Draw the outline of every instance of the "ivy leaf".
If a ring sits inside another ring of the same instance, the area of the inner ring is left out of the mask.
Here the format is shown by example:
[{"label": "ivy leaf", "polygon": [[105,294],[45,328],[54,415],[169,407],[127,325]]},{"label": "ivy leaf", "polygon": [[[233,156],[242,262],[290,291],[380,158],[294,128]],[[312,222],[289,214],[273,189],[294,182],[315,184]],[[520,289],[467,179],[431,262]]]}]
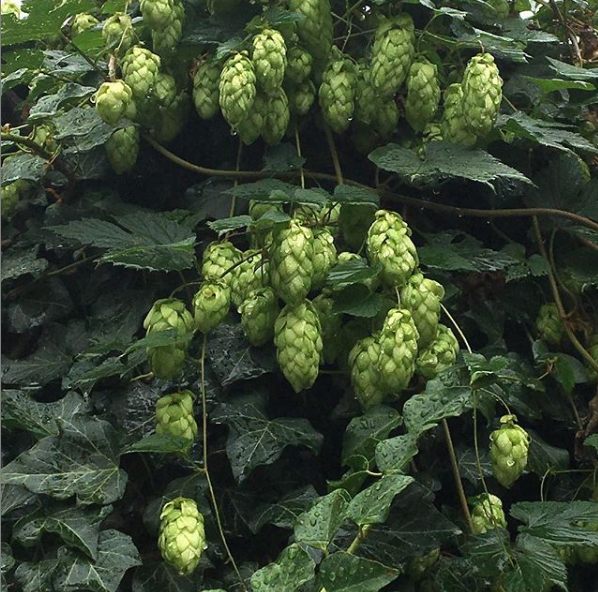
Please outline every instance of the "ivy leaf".
[{"label": "ivy leaf", "polygon": [[381,472],[389,474],[403,472],[407,464],[418,453],[417,442],[417,435],[409,433],[384,440],[378,443],[376,447],[376,464]]},{"label": "ivy leaf", "polygon": [[[57,93],[43,96],[31,109],[29,113],[28,121],[34,123],[55,116],[64,106],[74,102],[78,102],[82,99],[91,95],[96,92],[96,88],[69,82],[62,86]],[[89,64],[86,63],[89,69]]]},{"label": "ivy leaf", "polygon": [[106,530],[101,533],[99,538],[97,560],[93,561],[75,552],[63,548],[59,550],[59,564],[54,575],[53,582],[58,592],[69,592],[74,590],[85,589],[95,592],[116,592],[126,571],[132,567],[141,565],[141,561],[138,551],[129,536],[116,530]]},{"label": "ivy leaf", "polygon": [[170,434],[159,434],[151,434],[140,440],[128,446],[123,450],[123,454],[136,453],[148,453],[171,454],[182,453],[189,449],[192,444],[188,439]]},{"label": "ivy leaf", "polygon": [[135,569],[132,582],[132,592],[154,592],[157,590],[164,592],[197,592],[197,585],[195,573],[189,576],[182,576],[177,573],[175,569],[162,561],[151,562],[144,559],[143,565]]},{"label": "ivy leaf", "polygon": [[212,414],[212,420],[216,423],[226,424],[229,428],[229,435],[227,441],[227,453],[235,479],[240,482],[247,478],[253,469],[259,465],[270,464],[279,458],[286,446],[304,446],[316,454],[320,450],[323,438],[306,419],[296,418],[278,418],[270,420],[265,413],[266,396],[259,393],[254,393],[235,398],[229,403],[221,403]]},{"label": "ivy leaf", "polygon": [[565,471],[569,469],[570,463],[569,453],[567,449],[558,448],[549,444],[542,439],[538,433],[532,430],[528,429],[531,439],[528,456],[527,470],[541,477],[551,470],[558,470]]},{"label": "ivy leaf", "polygon": [[1,173],[1,185],[4,186],[18,180],[27,180],[35,183],[40,181],[46,172],[47,166],[46,160],[38,156],[23,153],[12,157],[3,163]]},{"label": "ivy leaf", "polygon": [[15,571],[15,579],[21,587],[24,592],[54,592],[54,588],[52,583],[52,579],[57,566],[57,559],[53,558],[39,560],[34,562],[23,562],[18,565]]},{"label": "ivy leaf", "polygon": [[37,279],[47,268],[49,264],[46,259],[38,257],[39,249],[39,245],[32,248],[22,249],[11,249],[4,253],[2,257],[2,268],[1,272],[2,282],[18,278],[24,275],[30,275]]},{"label": "ivy leaf", "polygon": [[325,552],[342,524],[346,520],[350,496],[346,491],[338,489],[319,499],[311,508],[300,515],[294,527],[295,540]]},{"label": "ivy leaf", "polygon": [[277,561],[255,572],[251,578],[251,584],[253,592],[293,592],[313,578],[315,570],[315,562],[308,552],[297,544],[293,544],[283,550]]},{"label": "ivy leaf", "polygon": [[381,563],[340,551],[327,556],[321,564],[318,576],[318,589],[325,588],[327,592],[377,592],[399,576],[400,571],[386,566]]}]

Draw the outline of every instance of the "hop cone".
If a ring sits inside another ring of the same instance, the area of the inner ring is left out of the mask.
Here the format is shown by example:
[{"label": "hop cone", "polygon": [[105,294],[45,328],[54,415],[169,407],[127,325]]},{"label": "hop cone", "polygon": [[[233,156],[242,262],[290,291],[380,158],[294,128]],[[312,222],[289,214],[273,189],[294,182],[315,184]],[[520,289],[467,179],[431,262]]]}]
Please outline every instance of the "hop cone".
[{"label": "hop cone", "polygon": [[198,114],[202,119],[209,119],[215,115],[219,109],[219,82],[221,69],[218,63],[214,60],[209,60],[200,65],[195,74],[193,82],[193,101]]},{"label": "hop cone", "polygon": [[139,129],[135,126],[127,126],[127,127],[116,130],[107,141],[105,146],[108,159],[114,171],[118,174],[122,174],[133,169],[136,163],[139,151]]},{"label": "hop cone", "polygon": [[464,73],[462,85],[463,97],[463,112],[466,124],[470,131],[478,136],[485,136],[492,130],[502,101],[502,80],[492,55],[488,53],[482,53],[471,58]]},{"label": "hop cone", "polygon": [[207,280],[218,280],[222,279],[229,287],[232,279],[232,272],[226,273],[229,269],[240,261],[242,256],[241,252],[230,242],[225,241],[223,242],[214,242],[210,243],[203,253],[202,262],[202,275]]},{"label": "hop cone", "polygon": [[390,287],[404,285],[417,266],[419,261],[416,249],[410,237],[412,232],[399,214],[380,209],[376,214],[376,218],[368,231],[366,246],[368,257],[373,265],[381,268],[381,280]]},{"label": "hop cone", "polygon": [[450,328],[442,324],[438,324],[436,334],[432,342],[424,350],[420,352],[416,362],[416,369],[419,374],[428,380],[433,378],[438,374],[453,365],[459,351],[459,344],[454,334]]},{"label": "hop cone", "polygon": [[251,345],[259,347],[272,340],[274,336],[274,330],[275,322],[280,312],[278,304],[278,300],[273,290],[268,287],[264,287],[252,292],[239,308],[244,333],[248,341]]},{"label": "hop cone", "polygon": [[[177,299],[162,299],[155,302],[145,319],[143,325],[146,330],[146,335],[160,331],[176,329],[179,335],[191,334],[194,329],[194,320],[183,302]],[[184,363],[187,347],[186,343],[176,343],[171,345],[148,348],[147,353],[153,372],[158,378],[171,379],[178,375]]]},{"label": "hop cone", "polygon": [[36,125],[32,138],[37,144],[42,146],[44,149],[53,154],[58,149],[59,145],[54,136],[54,129],[50,125],[44,124]]},{"label": "hop cone", "polygon": [[373,122],[373,125],[377,133],[383,138],[390,136],[397,129],[399,120],[399,109],[393,97],[384,101],[379,101],[376,105],[376,115]]},{"label": "hop cone", "polygon": [[299,304],[307,295],[311,288],[312,278],[314,270],[313,265],[313,257],[314,249],[313,245],[314,237],[311,229],[301,226],[296,220],[292,220],[287,228],[279,232],[274,241],[271,256],[271,284],[277,294],[288,304]]},{"label": "hop cone", "polygon": [[112,125],[116,125],[125,115],[130,108],[132,101],[132,90],[123,80],[118,80],[113,82],[104,82],[98,90],[95,96],[96,109],[101,118],[106,122]]},{"label": "hop cone", "polygon": [[207,334],[220,323],[225,318],[229,311],[231,299],[230,290],[229,286],[223,281],[219,280],[204,282],[193,298],[193,306],[195,322],[195,327],[202,333]]},{"label": "hop cone", "polygon": [[200,561],[201,555],[206,546],[204,519],[198,509],[195,500],[179,497],[165,504],[160,515],[160,527],[158,545],[165,562],[171,565],[182,575],[189,575],[196,569]]},{"label": "hop cone", "polygon": [[443,286],[435,281],[424,277],[420,271],[412,275],[400,292],[402,306],[410,311],[419,333],[418,347],[422,349],[427,347],[435,337],[440,315],[441,301],[445,293]]},{"label": "hop cone", "polygon": [[104,22],[102,30],[102,35],[107,47],[112,48],[118,48],[120,52],[126,52],[132,46],[135,41],[135,34],[131,17],[125,13],[119,12],[111,16]]},{"label": "hop cone", "polygon": [[387,97],[396,94],[406,77],[414,56],[414,25],[410,16],[405,13],[393,18],[385,19],[379,26],[375,34],[370,71],[371,81],[379,96]]},{"label": "hop cone", "polygon": [[463,95],[462,84],[456,83],[451,85],[444,91],[444,109],[441,122],[441,127],[442,135],[444,139],[453,143],[468,146],[474,146],[478,137],[469,129],[466,123],[464,113]]},{"label": "hop cone", "polygon": [[172,9],[169,20],[164,27],[152,32],[152,38],[154,51],[158,54],[166,56],[172,54],[181,39],[185,15],[185,11],[183,3],[179,0],[172,0]]},{"label": "hop cone", "polygon": [[296,392],[309,388],[313,385],[318,375],[323,347],[319,317],[313,305],[307,300],[303,300],[296,304],[288,304],[284,307],[276,320],[274,342],[277,352],[277,360],[282,372]]},{"label": "hop cone", "polygon": [[13,0],[2,0],[0,7],[0,12],[2,15],[7,14],[14,14],[19,19],[21,12],[20,4]]},{"label": "hop cone", "polygon": [[144,22],[147,26],[156,31],[162,30],[167,27],[172,17],[173,5],[174,4],[173,0],[140,0],[140,7]]},{"label": "hop cone", "polygon": [[405,107],[407,121],[415,131],[421,132],[425,127],[434,117],[438,109],[440,98],[440,88],[437,75],[437,67],[425,58],[418,58],[411,65],[407,79],[407,88],[408,92]]},{"label": "hop cone", "polygon": [[500,418],[501,427],[490,434],[490,452],[493,474],[503,486],[510,487],[519,477],[523,472],[526,466],[530,439],[526,431],[519,426],[515,425],[516,417],[512,415],[506,415]]},{"label": "hop cone", "polygon": [[[590,338],[586,348],[588,352],[594,360],[598,361],[598,334],[594,334]],[[596,381],[598,376],[596,372],[593,367],[588,364],[588,374],[592,382]]]},{"label": "hop cone", "polygon": [[27,194],[29,187],[27,181],[20,179],[3,187],[1,193],[1,216],[4,218],[9,219],[12,215],[18,203]]},{"label": "hop cone", "polygon": [[490,494],[481,494],[477,499],[471,513],[474,534],[482,534],[494,528],[506,528],[507,524],[502,502],[497,496]]},{"label": "hop cone", "polygon": [[392,392],[399,393],[407,387],[415,371],[415,362],[418,350],[417,346],[418,332],[410,312],[404,309],[393,308],[389,311],[383,324],[379,339],[380,351],[377,368],[380,373],[380,377],[386,387]]},{"label": "hop cone", "polygon": [[376,337],[368,336],[356,342],[349,354],[348,362],[350,369],[351,382],[357,398],[365,410],[366,409],[382,403],[387,396],[388,392],[377,369],[377,365],[380,354],[380,345]]},{"label": "hop cone", "polygon": [[251,145],[258,139],[264,130],[266,118],[268,113],[269,101],[269,96],[258,90],[253,105],[247,116],[236,128],[240,138],[245,145]]},{"label": "hop cone", "polygon": [[416,581],[422,578],[425,573],[433,567],[440,557],[440,548],[435,548],[425,555],[412,558],[408,563],[406,567],[406,574]]},{"label": "hop cone", "polygon": [[253,64],[244,53],[237,53],[226,61],[222,70],[219,83],[219,102],[223,115],[234,130],[247,117],[253,105],[256,94],[256,77]]},{"label": "hop cone", "polygon": [[130,87],[133,93],[134,99],[142,103],[147,101],[150,96],[154,86],[161,62],[160,57],[148,50],[134,45],[125,55],[122,61],[121,68],[124,80]]},{"label": "hop cone", "polygon": [[337,251],[334,242],[334,237],[326,228],[314,230],[313,249],[313,261],[312,289],[320,289],[324,284],[329,271],[336,262],[337,256]]},{"label": "hop cone", "polygon": [[323,294],[319,294],[312,303],[318,314],[322,330],[323,352],[323,358],[326,363],[331,364],[335,361],[342,347],[341,340],[342,319],[341,315],[333,313],[334,300]]},{"label": "hop cone", "polygon": [[305,81],[310,76],[313,64],[313,58],[309,52],[299,45],[295,45],[288,50],[287,55],[287,64],[285,74],[287,80],[297,85]]},{"label": "hop cone", "polygon": [[287,96],[289,101],[289,108],[290,112],[299,117],[306,115],[309,111],[314,103],[316,95],[316,90],[315,86],[311,80],[307,80],[295,85],[291,85],[286,87]]},{"label": "hop cone", "polygon": [[265,261],[260,251],[254,250],[249,250],[243,253],[243,260],[231,273],[231,278],[230,283],[232,303],[238,308],[251,293],[267,285],[269,276],[269,262]]},{"label": "hop cone", "polygon": [[556,346],[562,341],[564,334],[564,327],[555,303],[543,304],[540,309],[536,321],[536,327],[541,339],[548,344]]},{"label": "hop cone", "polygon": [[284,39],[280,32],[273,29],[265,29],[253,38],[253,42],[252,61],[255,68],[255,72],[257,83],[266,93],[271,93],[281,88],[287,63],[287,51]]},{"label": "hop cone", "polygon": [[193,395],[190,391],[186,390],[181,392],[166,395],[159,398],[156,404],[156,432],[159,434],[168,434],[184,438],[190,441],[195,441],[198,435],[198,427],[194,417],[193,408]]},{"label": "hop cone", "polygon": [[190,105],[189,100],[189,96],[185,91],[176,96],[174,100],[169,104],[162,103],[151,127],[151,134],[158,142],[166,144],[172,142],[182,130],[187,120]]},{"label": "hop cone", "polygon": [[267,98],[264,121],[262,132],[262,136],[265,142],[269,145],[275,145],[282,139],[287,129],[290,117],[289,105],[287,97],[283,89],[280,88]]},{"label": "hop cone", "polygon": [[360,64],[355,84],[355,116],[356,120],[368,125],[372,124],[376,119],[378,106],[380,102],[376,90],[372,84],[369,72],[366,68],[365,64]]},{"label": "hop cone", "polygon": [[262,202],[255,200],[251,200],[249,203],[249,214],[253,220],[258,220],[265,214],[269,212],[282,212],[283,210],[281,204],[270,202]]},{"label": "hop cone", "polygon": [[289,10],[295,12],[302,14],[304,18],[296,22],[296,31],[301,41],[309,53],[313,56],[315,60],[323,64],[327,62],[333,43],[333,26],[330,0],[289,0]]},{"label": "hop cone", "polygon": [[343,237],[348,246],[355,251],[359,250],[366,239],[368,231],[375,219],[375,207],[370,205],[360,204],[343,204],[341,208],[339,219],[339,223]]},{"label": "hop cone", "polygon": [[355,106],[355,95],[357,79],[354,64],[338,50],[334,49],[329,63],[322,75],[322,80],[319,90],[319,102],[323,117],[334,132],[343,133],[349,126],[354,114]]},{"label": "hop cone", "polygon": [[77,36],[86,30],[94,27],[100,23],[93,15],[86,13],[81,13],[76,15],[75,16],[71,24],[71,35],[73,38]]},{"label": "hop cone", "polygon": [[428,143],[436,141],[440,141],[444,140],[442,132],[441,124],[434,122],[432,122],[427,124],[423,131],[423,137],[424,143]]}]

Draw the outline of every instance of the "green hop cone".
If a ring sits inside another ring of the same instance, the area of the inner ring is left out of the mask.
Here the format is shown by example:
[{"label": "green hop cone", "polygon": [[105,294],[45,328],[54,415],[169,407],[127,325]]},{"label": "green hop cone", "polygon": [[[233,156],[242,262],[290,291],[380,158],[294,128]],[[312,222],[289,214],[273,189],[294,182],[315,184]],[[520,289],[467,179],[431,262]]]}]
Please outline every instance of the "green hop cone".
[{"label": "green hop cone", "polygon": [[287,64],[285,72],[285,76],[287,80],[295,85],[298,85],[306,80],[311,74],[313,63],[313,58],[309,52],[299,45],[296,45],[287,50]]},{"label": "green hop cone", "polygon": [[53,154],[58,150],[59,144],[54,137],[55,131],[49,124],[41,124],[36,126],[32,138],[34,142],[41,146],[47,151]]},{"label": "green hop cone", "polygon": [[355,89],[355,119],[360,122],[369,125],[375,121],[377,112],[377,108],[379,101],[376,90],[372,84],[370,75],[365,63],[359,63],[358,71],[356,76]]},{"label": "green hop cone", "polygon": [[266,118],[268,114],[269,98],[265,93],[258,91],[255,98],[253,105],[246,118],[238,125],[236,129],[242,142],[248,146],[254,143],[261,135],[264,129]]},{"label": "green hop cone", "polygon": [[312,231],[295,220],[291,220],[287,228],[278,232],[275,238],[271,251],[271,284],[277,294],[288,304],[299,304],[307,295],[311,288],[313,272],[314,235]]},{"label": "green hop cone", "polygon": [[[30,189],[29,183],[22,179],[20,179],[4,186],[1,191],[1,216],[6,219],[10,219],[20,201],[26,196]],[[6,164],[6,161],[2,164]]]},{"label": "green hop cone", "polygon": [[252,108],[256,95],[256,77],[254,67],[244,51],[234,55],[226,61],[220,75],[219,86],[219,101],[222,114],[234,130],[246,118]]},{"label": "green hop cone", "polygon": [[155,85],[161,62],[160,57],[148,50],[138,46],[133,46],[125,55],[122,61],[121,66],[124,81],[128,84],[132,91],[135,100],[144,103],[148,101]]},{"label": "green hop cone", "polygon": [[13,0],[2,0],[0,7],[0,13],[3,15],[8,14],[12,14],[19,18],[20,18],[21,12],[20,4]]},{"label": "green hop cone", "polygon": [[329,56],[333,45],[333,24],[330,0],[289,0],[289,10],[293,12],[297,12],[305,17],[295,22],[297,34],[308,52],[313,56],[316,61],[323,65],[327,62]]},{"label": "green hop cone", "polygon": [[343,55],[338,49],[334,48],[329,62],[322,76],[322,80],[319,90],[319,103],[323,117],[333,131],[341,133],[348,129],[353,118],[355,109],[355,99],[357,78],[355,67],[349,58]]},{"label": "green hop cone", "polygon": [[416,581],[420,580],[426,572],[434,566],[440,557],[440,548],[436,548],[424,555],[410,559],[406,567],[406,574],[411,578]]},{"label": "green hop cone", "polygon": [[252,292],[239,308],[243,330],[248,342],[252,345],[258,347],[270,342],[274,336],[274,326],[280,312],[277,298],[273,290],[268,287],[264,287]]},{"label": "green hop cone", "polygon": [[339,224],[343,238],[349,248],[355,251],[359,251],[366,239],[368,231],[375,219],[375,206],[367,204],[342,204],[339,217]]},{"label": "green hop cone", "polygon": [[550,345],[556,346],[560,344],[564,336],[565,330],[556,305],[555,303],[548,303],[541,306],[536,321],[536,328],[542,341]]},{"label": "green hop cone", "polygon": [[424,143],[428,143],[438,141],[442,141],[443,139],[441,124],[435,122],[431,122],[426,125],[423,131],[423,137]]},{"label": "green hop cone", "polygon": [[330,231],[324,228],[314,230],[313,251],[313,271],[311,288],[316,290],[323,287],[330,269],[336,263],[337,255],[337,251],[334,242],[334,238]]},{"label": "green hop cone", "polygon": [[[598,362],[598,334],[593,334],[595,335],[591,336],[586,347],[586,349],[593,359]],[[598,374],[594,368],[590,364],[586,362],[589,377],[591,382],[595,382],[598,378]]]},{"label": "green hop cone", "polygon": [[[147,336],[156,332],[175,329],[180,337],[193,333],[195,326],[193,317],[181,300],[169,298],[156,301],[146,317],[143,324]],[[187,349],[187,343],[175,343],[170,345],[147,348],[147,353],[153,372],[158,378],[169,379],[175,378],[181,371],[184,363]]]},{"label": "green hop cone", "polygon": [[232,303],[238,308],[249,296],[253,292],[267,285],[269,276],[269,262],[264,259],[262,253],[256,250],[249,250],[244,252],[242,261],[236,268],[232,270],[230,283]]},{"label": "green hop cone", "polygon": [[406,118],[411,127],[417,132],[421,132],[425,127],[434,117],[438,109],[441,93],[438,78],[437,67],[425,58],[421,57],[414,61],[410,68],[407,80],[407,88],[408,92],[405,106]]},{"label": "green hop cone", "polygon": [[453,365],[459,352],[459,344],[454,334],[450,328],[442,324],[438,324],[436,334],[433,340],[429,343],[425,349],[421,350],[416,361],[416,370],[420,375],[429,380],[433,378],[438,374]]},{"label": "green hop cone", "polygon": [[381,268],[381,280],[389,287],[401,286],[405,284],[418,265],[419,261],[416,249],[411,239],[411,230],[398,213],[382,210],[378,210],[375,215],[375,220],[369,228],[366,241],[366,247],[368,258],[373,265]]},{"label": "green hop cone", "polygon": [[193,406],[194,396],[189,390],[170,394],[160,397],[157,402],[155,415],[156,419],[156,433],[161,434],[169,434],[174,436],[181,437],[192,442],[196,440],[198,435],[198,427],[194,417]]},{"label": "green hop cone", "polygon": [[471,58],[465,70],[462,83],[463,99],[463,113],[466,124],[470,131],[480,137],[487,135],[493,129],[499,110],[502,99],[502,87],[503,83],[492,55],[488,53],[482,53]]},{"label": "green hop cone", "polygon": [[377,366],[381,380],[386,388],[390,391],[398,394],[407,387],[415,371],[415,363],[418,350],[417,346],[418,332],[410,312],[405,309],[394,308],[389,311],[383,324],[379,339],[380,351]]},{"label": "green hop cone", "polygon": [[373,122],[373,126],[377,133],[383,138],[389,137],[397,129],[400,115],[399,113],[399,109],[395,100],[394,97],[383,101],[379,101],[376,105],[376,113]]},{"label": "green hop cone", "polygon": [[167,56],[171,55],[177,47],[182,35],[185,16],[185,10],[182,1],[178,0],[172,0],[172,10],[169,20],[165,26],[152,32],[153,49],[157,54]]},{"label": "green hop cone", "polygon": [[300,117],[304,116],[309,112],[315,101],[316,95],[316,89],[314,83],[310,80],[306,80],[306,81],[296,84],[286,86],[286,91],[289,102],[289,111],[293,114]]},{"label": "green hop cone", "polygon": [[127,113],[132,114],[130,106],[132,103],[132,90],[123,80],[118,80],[113,82],[104,82],[100,87],[95,95],[95,102],[97,113],[103,120],[111,125],[116,125]]},{"label": "green hop cone", "polygon": [[271,146],[280,142],[286,132],[289,123],[290,115],[288,99],[283,89],[280,88],[272,94],[268,96],[265,108],[265,113],[264,122],[262,130],[262,136],[265,142]]},{"label": "green hop cone", "polygon": [[106,45],[109,48],[118,48],[119,52],[125,52],[135,43],[135,34],[131,17],[127,14],[123,12],[118,12],[109,17],[103,24],[102,35]]},{"label": "green hop cone", "polygon": [[267,28],[254,37],[252,44],[252,61],[255,68],[255,72],[257,84],[267,93],[272,93],[280,88],[284,79],[287,62],[287,53],[286,44],[283,37],[279,31]]},{"label": "green hop cone", "polygon": [[476,498],[471,512],[472,524],[472,529],[474,534],[482,534],[494,528],[506,528],[507,524],[502,502],[497,496],[490,494],[482,494]]},{"label": "green hop cone", "polygon": [[82,13],[75,15],[71,23],[71,37],[73,38],[79,35],[86,30],[94,27],[99,24],[99,20],[92,15],[87,13]]},{"label": "green hop cone", "polygon": [[466,123],[464,114],[463,95],[462,85],[458,83],[453,83],[444,91],[444,108],[441,123],[441,130],[443,138],[451,143],[458,144],[465,146],[474,146],[477,140],[477,136],[468,127]]},{"label": "green hop cone", "polygon": [[434,280],[424,277],[420,271],[412,275],[400,291],[401,305],[410,311],[419,333],[418,347],[422,349],[427,347],[435,337],[440,315],[441,303],[445,293],[443,286]]},{"label": "green hop cone", "polygon": [[286,378],[297,393],[312,386],[317,378],[322,354],[323,346],[320,321],[316,310],[308,300],[303,300],[296,304],[287,304],[282,310],[275,323],[274,334],[274,342],[277,354],[277,360],[280,368]]},{"label": "green hop cone", "polygon": [[500,418],[501,427],[490,434],[490,455],[493,473],[497,480],[505,487],[510,487],[519,477],[523,472],[527,464],[528,452],[530,440],[529,436],[525,430],[514,423],[517,418],[513,415],[506,415]]},{"label": "green hop cone", "polygon": [[193,101],[198,114],[202,119],[210,119],[219,111],[219,84],[221,68],[218,62],[214,60],[208,60],[201,64],[198,68],[194,76],[193,83]]},{"label": "green hop cone", "polygon": [[396,94],[406,77],[414,57],[414,25],[410,16],[406,14],[401,14],[396,17],[384,19],[376,30],[373,46],[370,70],[371,82],[379,96],[388,97]]},{"label": "green hop cone", "polygon": [[156,31],[162,30],[167,27],[172,17],[173,5],[174,4],[173,0],[140,0],[140,7],[144,22],[147,26]]},{"label": "green hop cone", "polygon": [[131,171],[134,167],[137,161],[140,140],[138,127],[132,125],[116,130],[107,141],[105,146],[108,159],[114,171],[119,175]]},{"label": "green hop cone", "polygon": [[342,321],[342,315],[333,313],[333,307],[334,303],[333,299],[324,294],[320,294],[311,302],[318,314],[322,331],[323,351],[323,361],[329,364],[334,363],[342,347],[341,339]]},{"label": "green hop cone", "polygon": [[350,370],[351,382],[357,399],[365,410],[371,407],[382,403],[388,394],[388,390],[383,382],[380,374],[377,370],[377,365],[380,354],[380,344],[375,336],[368,336],[357,341],[349,353],[348,362]]},{"label": "green hop cone", "polygon": [[227,241],[221,242],[213,242],[208,245],[203,254],[202,259],[202,274],[205,280],[223,280],[229,287],[232,280],[232,273],[227,271],[241,261],[242,253],[233,244]]},{"label": "green hop cone", "polygon": [[174,99],[170,103],[162,102],[158,102],[158,112],[152,123],[150,131],[153,137],[159,142],[165,144],[172,142],[184,128],[189,113],[190,103],[188,94],[185,92],[176,95]]},{"label": "green hop cone", "polygon": [[230,288],[224,281],[216,280],[203,283],[193,299],[193,305],[195,324],[196,329],[205,334],[209,333],[212,329],[219,325],[229,312],[231,300]]},{"label": "green hop cone", "polygon": [[165,504],[160,515],[160,526],[158,542],[158,546],[165,562],[173,566],[180,575],[186,576],[192,573],[199,564],[202,553],[207,546],[205,534],[204,519],[193,499],[179,497]]}]

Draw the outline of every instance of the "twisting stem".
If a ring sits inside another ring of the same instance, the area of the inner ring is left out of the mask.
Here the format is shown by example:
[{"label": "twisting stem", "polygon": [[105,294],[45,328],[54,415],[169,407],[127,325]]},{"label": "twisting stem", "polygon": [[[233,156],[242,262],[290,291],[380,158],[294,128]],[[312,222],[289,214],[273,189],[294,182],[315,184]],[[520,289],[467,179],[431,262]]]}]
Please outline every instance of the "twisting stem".
[{"label": "twisting stem", "polygon": [[218,530],[224,547],[228,557],[234,569],[245,592],[248,592],[248,589],[228,545],[222,524],[216,497],[208,467],[208,418],[206,396],[205,371],[205,363],[207,340],[207,335],[203,334],[202,347],[200,361],[201,387],[202,413],[202,436],[203,458],[203,467],[213,508]]},{"label": "twisting stem", "polygon": [[344,183],[342,171],[338,154],[332,133],[328,124],[325,124],[324,128],[329,147],[333,162],[335,172],[336,180],[339,185]]},{"label": "twisting stem", "polygon": [[444,312],[450,320],[453,325],[464,343],[467,349],[470,354],[472,353],[472,349],[464,333],[456,321],[446,307],[441,303],[441,307]]},{"label": "twisting stem", "polygon": [[53,156],[50,152],[46,151],[43,147],[33,140],[29,138],[20,136],[9,132],[2,132],[0,136],[2,141],[10,141],[23,146],[29,148],[40,156],[47,160],[51,160]]}]

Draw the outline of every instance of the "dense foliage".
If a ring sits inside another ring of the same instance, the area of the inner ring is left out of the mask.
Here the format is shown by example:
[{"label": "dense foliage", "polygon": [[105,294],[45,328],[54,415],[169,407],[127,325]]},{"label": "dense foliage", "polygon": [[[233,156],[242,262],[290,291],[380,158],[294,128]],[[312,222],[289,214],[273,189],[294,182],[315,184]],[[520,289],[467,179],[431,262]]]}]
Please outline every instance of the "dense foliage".
[{"label": "dense foliage", "polygon": [[598,578],[598,18],[591,0],[464,0],[105,0],[3,0],[2,5],[2,589],[29,592],[193,592],[399,592],[595,592]]}]

